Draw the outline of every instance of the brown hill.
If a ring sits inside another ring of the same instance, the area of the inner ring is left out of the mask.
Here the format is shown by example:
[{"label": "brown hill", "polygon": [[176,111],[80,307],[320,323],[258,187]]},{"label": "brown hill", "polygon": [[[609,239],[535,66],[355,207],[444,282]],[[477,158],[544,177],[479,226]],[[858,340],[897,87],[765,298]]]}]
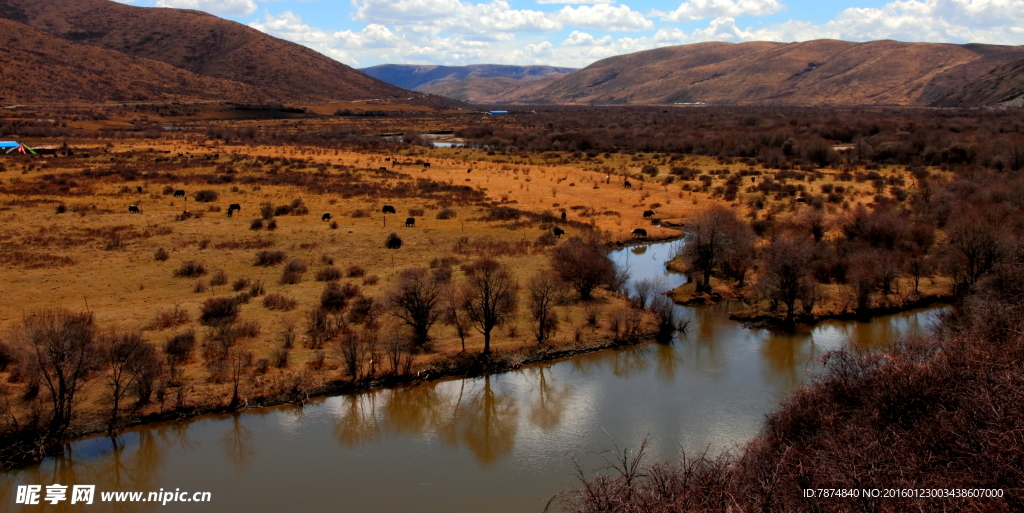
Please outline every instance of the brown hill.
[{"label": "brown hill", "polygon": [[315,101],[385,99],[445,106],[453,104],[450,100],[407,91],[368,76],[303,46],[275,38],[240,24],[197,11],[174,9],[136,7],[105,0],[0,0],[0,17],[23,23],[56,37],[119,52],[134,57],[155,60],[200,75],[228,80],[251,86],[276,101]]},{"label": "brown hill", "polygon": [[473,104],[506,103],[518,103],[524,99],[535,96],[538,91],[561,78],[565,74],[556,74],[534,79],[526,80],[504,77],[474,77],[459,81],[443,82],[421,87],[420,91],[442,96]]},{"label": "brown hill", "polygon": [[975,107],[995,105],[1014,106],[1024,106],[1024,59],[1019,59],[1008,64],[1001,66],[977,79],[954,93],[936,102],[934,106],[951,107]]},{"label": "brown hill", "polygon": [[193,101],[198,99],[244,101],[260,101],[265,99],[265,94],[253,87],[231,81],[198,75],[154,60],[135,58],[110,50],[76,43],[50,36],[25,25],[4,19],[0,20],[0,99],[6,103],[70,103],[118,101]]},{"label": "brown hill", "polygon": [[798,43],[751,42],[738,44],[714,42],[663,48],[604,59],[556,81],[522,100],[527,103],[590,104],[662,104],[700,102],[715,104],[845,105],[928,105],[951,94],[999,66],[1024,57],[1024,47],[985,45],[962,45],[884,41],[860,43],[831,40],[818,40]]}]

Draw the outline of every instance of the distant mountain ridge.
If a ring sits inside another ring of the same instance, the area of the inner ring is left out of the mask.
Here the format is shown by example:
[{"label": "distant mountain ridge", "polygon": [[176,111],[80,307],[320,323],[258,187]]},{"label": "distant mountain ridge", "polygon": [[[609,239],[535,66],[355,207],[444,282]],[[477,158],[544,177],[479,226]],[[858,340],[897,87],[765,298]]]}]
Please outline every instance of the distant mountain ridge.
[{"label": "distant mountain ridge", "polygon": [[364,73],[394,85],[412,90],[423,91],[427,88],[445,82],[457,82],[479,78],[507,78],[515,80],[534,80],[552,76],[568,74],[577,69],[571,68],[535,65],[526,66],[484,64],[461,66],[383,64],[359,70]]},{"label": "distant mountain ridge", "polygon": [[[906,43],[886,40],[861,43],[832,40],[817,40],[797,43],[752,42],[739,44],[715,42],[661,48],[607,58],[556,80],[534,91],[516,92],[494,99],[493,103],[606,105],[636,105],[692,103],[735,105],[835,105],[839,106],[872,105],[923,106],[936,105],[992,71],[1024,57],[1024,47],[971,44]],[[961,106],[978,106],[965,101]]]},{"label": "distant mountain ridge", "polygon": [[[447,99],[408,91],[376,79],[303,46],[273,37],[243,25],[202,12],[180,9],[136,7],[105,0],[0,0],[0,18],[27,25],[52,37],[79,44],[67,48],[76,52],[85,45],[120,53],[127,57],[161,62],[192,74],[236,83],[239,94],[281,101],[298,102],[381,99],[432,105],[442,107],[457,104]],[[120,77],[121,80],[138,82],[146,77]],[[54,67],[54,73],[74,73],[73,69],[58,70]],[[66,55],[64,61],[74,62],[75,55]],[[146,87],[159,89],[162,85],[158,83]]]}]

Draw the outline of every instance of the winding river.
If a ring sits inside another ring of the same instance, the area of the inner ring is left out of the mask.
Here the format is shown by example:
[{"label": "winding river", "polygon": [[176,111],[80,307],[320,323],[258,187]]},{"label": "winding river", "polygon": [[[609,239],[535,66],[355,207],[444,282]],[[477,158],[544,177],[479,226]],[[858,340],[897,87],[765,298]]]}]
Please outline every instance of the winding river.
[{"label": "winding river", "polygon": [[[677,306],[682,317],[691,319],[690,329],[673,342],[599,352],[491,376],[450,380],[320,399],[304,406],[283,406],[142,427],[123,434],[119,448],[104,436],[75,442],[68,455],[0,476],[0,511],[188,511],[515,512],[542,511],[550,497],[574,483],[573,457],[590,470],[603,464],[598,452],[613,447],[635,447],[648,436],[651,460],[670,459],[685,451],[718,451],[736,448],[757,434],[765,414],[799,383],[821,368],[821,356],[829,350],[852,346],[867,349],[888,344],[904,334],[926,330],[937,322],[938,308],[882,317],[869,322],[828,322],[790,334],[746,329],[727,317],[737,304],[692,308]],[[681,275],[665,272],[664,263],[672,254],[672,242],[618,250],[612,257],[636,279],[660,278],[666,290],[683,282]],[[96,484],[96,505],[14,506],[18,484]],[[211,491],[210,503],[99,503],[101,491],[156,491],[160,490]]]}]

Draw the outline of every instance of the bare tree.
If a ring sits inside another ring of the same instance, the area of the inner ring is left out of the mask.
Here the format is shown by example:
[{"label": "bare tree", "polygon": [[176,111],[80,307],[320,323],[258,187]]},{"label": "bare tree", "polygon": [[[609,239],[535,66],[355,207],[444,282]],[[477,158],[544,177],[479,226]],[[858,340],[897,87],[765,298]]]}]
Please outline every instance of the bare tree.
[{"label": "bare tree", "polygon": [[[732,258],[739,258],[752,252],[755,238],[750,227],[739,218],[734,211],[722,206],[714,206],[698,215],[680,254],[697,276],[697,292],[711,292],[711,278],[718,271]],[[743,274],[747,268],[743,267]]]},{"label": "bare tree", "polygon": [[812,256],[811,241],[801,236],[791,236],[776,238],[765,249],[763,255],[762,274],[757,285],[760,294],[776,303],[780,302],[786,306],[786,324],[792,327],[797,301],[801,299],[809,280],[810,263]]},{"label": "bare tree", "polygon": [[444,300],[442,304],[443,313],[442,320],[445,324],[454,328],[461,341],[462,347],[462,352],[465,352],[465,339],[468,334],[470,323],[466,313],[463,309],[464,301],[461,290],[453,283],[449,281],[444,288]]},{"label": "bare tree", "polygon": [[654,296],[665,287],[664,282],[661,278],[652,278],[648,277],[641,280],[633,284],[634,294],[631,298],[631,301],[637,308],[646,309]]},{"label": "bare tree", "polygon": [[464,287],[464,307],[472,323],[484,336],[484,344],[483,355],[490,354],[490,340],[492,328],[499,326],[515,312],[518,304],[517,289],[518,285],[508,268],[492,259],[484,259],[467,266]]},{"label": "bare tree", "polygon": [[536,324],[534,334],[538,344],[543,344],[558,327],[558,317],[553,308],[565,294],[566,285],[554,271],[542,271],[534,276],[528,284],[530,313]]},{"label": "bare tree", "polygon": [[441,305],[443,294],[444,284],[438,281],[423,268],[409,268],[400,274],[396,287],[389,292],[387,299],[397,317],[413,330],[413,344],[421,349],[431,341],[430,329],[438,320],[441,314]]},{"label": "bare tree", "polygon": [[551,258],[552,267],[564,281],[570,284],[579,294],[581,300],[590,300],[593,289],[602,284],[607,283],[614,277],[615,271],[614,265],[608,257],[605,249],[596,243],[589,243],[578,237],[574,237],[567,242],[558,246],[553,250]]},{"label": "bare tree", "polygon": [[244,351],[233,347],[229,352],[228,359],[229,369],[233,387],[233,393],[231,403],[232,407],[240,402],[240,387],[242,378],[253,364],[253,354],[248,351]]},{"label": "bare tree", "polygon": [[122,400],[143,376],[146,366],[142,360],[154,357],[151,347],[143,340],[141,333],[134,331],[115,331],[103,334],[100,338],[100,354],[106,367],[105,378],[110,391],[111,407],[111,415],[108,425],[108,432],[112,434],[116,432],[119,415],[119,411]]},{"label": "bare tree", "polygon": [[963,294],[969,291],[980,278],[992,270],[1006,254],[1007,243],[1004,228],[1001,224],[988,220],[973,208],[969,208],[951,220],[946,230],[950,246],[955,251],[950,261],[949,269],[956,282],[958,293]]},{"label": "bare tree", "polygon": [[49,434],[58,441],[71,423],[76,394],[90,378],[90,372],[96,365],[95,331],[92,313],[86,312],[77,313],[62,309],[45,309],[29,313],[24,318],[21,333],[30,348],[33,364],[41,378],[41,383],[50,394],[52,409]]},{"label": "bare tree", "polygon": [[412,356],[409,351],[409,343],[400,330],[394,327],[386,327],[380,331],[380,340],[386,357],[390,364],[392,376],[396,376],[408,373],[412,363]]}]

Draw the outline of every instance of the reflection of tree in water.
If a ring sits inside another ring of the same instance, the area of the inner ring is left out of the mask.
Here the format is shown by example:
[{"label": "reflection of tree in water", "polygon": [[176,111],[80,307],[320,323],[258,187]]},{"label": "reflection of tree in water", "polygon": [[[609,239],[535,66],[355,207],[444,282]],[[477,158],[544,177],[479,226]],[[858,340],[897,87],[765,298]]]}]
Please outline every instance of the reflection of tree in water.
[{"label": "reflection of tree in water", "polygon": [[512,451],[518,426],[518,409],[513,398],[509,395],[496,392],[491,385],[491,376],[485,376],[482,390],[468,401],[459,432],[462,440],[482,465],[488,465]]},{"label": "reflection of tree in water", "polygon": [[376,401],[378,392],[371,392],[342,396],[338,399],[342,400],[343,412],[337,419],[334,425],[334,436],[343,445],[347,447],[353,447],[372,440],[378,437],[380,433],[380,427],[377,420],[376,411]]},{"label": "reflection of tree in water", "polygon": [[646,369],[650,363],[647,357],[648,348],[644,346],[632,346],[614,352],[614,357],[611,362],[612,367],[611,369],[614,375],[621,378],[626,378],[631,376]]},{"label": "reflection of tree in water", "polygon": [[570,394],[570,390],[564,386],[560,386],[551,378],[546,375],[551,365],[539,365],[528,370],[529,373],[537,375],[537,398],[530,408],[529,419],[534,425],[544,430],[549,430],[555,428],[560,424],[566,401]]},{"label": "reflection of tree in water", "polygon": [[241,414],[234,414],[232,417],[232,428],[220,439],[220,443],[224,448],[227,459],[233,463],[240,472],[244,471],[255,456],[255,450],[251,442],[252,436],[252,432],[241,424]]},{"label": "reflection of tree in water", "polygon": [[767,336],[761,346],[761,353],[767,365],[765,369],[765,378],[767,382],[773,383],[777,392],[786,392],[792,389],[801,382],[806,369],[814,356],[814,345],[810,330],[805,330],[794,332],[795,333],[773,332]]},{"label": "reflection of tree in water", "polygon": [[664,381],[670,383],[674,381],[676,368],[684,359],[677,353],[674,341],[666,343],[660,343],[655,345],[655,356],[657,375]]},{"label": "reflection of tree in water", "polygon": [[[18,472],[22,484],[60,484],[69,486],[66,500],[54,506],[47,504],[46,511],[82,511],[81,505],[70,505],[72,486],[78,484],[96,484],[94,506],[99,499],[99,491],[131,491],[156,490],[160,488],[159,472],[165,461],[165,455],[175,442],[169,434],[173,434],[179,441],[191,448],[191,443],[183,434],[189,423],[159,425],[155,427],[126,433],[117,439],[110,440],[110,449],[101,455],[93,455],[79,460],[72,449],[65,456],[48,460],[41,464]],[[156,509],[158,503],[145,504],[135,503],[105,503],[103,511],[129,511],[136,512]],[[6,493],[6,486],[0,486],[0,493],[3,498],[12,497]]]},{"label": "reflection of tree in water", "polygon": [[450,398],[442,392],[443,387],[441,382],[430,382],[419,386],[391,390],[383,407],[385,428],[390,432],[399,433],[412,433],[417,434],[430,429],[435,429],[449,407]]}]

